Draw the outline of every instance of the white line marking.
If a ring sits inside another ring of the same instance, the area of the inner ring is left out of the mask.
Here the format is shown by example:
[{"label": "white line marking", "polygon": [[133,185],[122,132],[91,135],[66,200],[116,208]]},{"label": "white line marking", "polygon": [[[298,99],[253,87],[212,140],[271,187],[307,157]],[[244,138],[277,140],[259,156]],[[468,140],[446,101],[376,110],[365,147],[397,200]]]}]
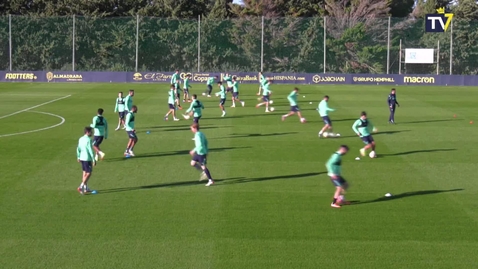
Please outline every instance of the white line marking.
[{"label": "white line marking", "polygon": [[6,118],[20,113],[25,112],[32,109],[37,108],[41,106],[55,102],[69,97],[72,95],[68,95],[66,96],[49,101],[38,105],[15,112],[4,116],[1,116],[0,119]]},{"label": "white line marking", "polygon": [[47,127],[33,130],[15,133],[9,134],[0,135],[0,139],[2,137],[6,137],[18,135],[27,134],[31,133],[38,132],[50,129],[57,127],[61,125],[66,121],[65,118],[62,117],[58,115],[50,113],[37,111],[27,111],[33,113],[38,113],[47,115],[59,118],[61,121],[60,123]]}]

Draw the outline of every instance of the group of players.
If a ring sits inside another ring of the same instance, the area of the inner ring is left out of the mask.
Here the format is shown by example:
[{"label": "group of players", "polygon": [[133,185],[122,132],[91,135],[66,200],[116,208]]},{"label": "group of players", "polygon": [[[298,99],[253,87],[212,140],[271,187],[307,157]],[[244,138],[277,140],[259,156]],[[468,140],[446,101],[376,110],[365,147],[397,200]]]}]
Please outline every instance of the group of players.
[{"label": "group of players", "polygon": [[[196,93],[190,96],[190,75],[186,75],[183,81],[183,90],[180,85],[181,80],[178,69],[171,77],[171,85],[168,94],[168,101],[169,109],[164,118],[166,121],[172,113],[174,121],[178,121],[176,110],[182,109],[180,100],[182,95],[183,102],[191,102],[190,106],[183,115],[184,119],[194,118],[190,129],[194,134],[195,148],[190,151],[192,157],[191,166],[202,172],[199,180],[208,180],[207,186],[213,185],[214,181],[207,166],[208,142],[205,136],[200,130],[199,121],[202,116],[203,103],[198,100]],[[105,153],[100,150],[100,145],[108,136],[108,124],[103,115],[104,110],[100,108],[89,127],[85,127],[84,134],[79,140],[77,151],[77,160],[82,164],[83,176],[78,191],[82,194],[91,192],[87,185],[92,172],[92,168],[99,159],[103,160]],[[125,152],[125,157],[135,156],[133,150],[138,141],[135,129],[135,115],[139,109],[133,104],[134,90],[130,90],[126,98],[121,91],[115,103],[115,113],[119,112],[119,119],[115,132],[121,128],[125,130],[129,138]],[[341,175],[341,156],[345,155],[349,149],[346,145],[342,145],[329,159],[326,164],[328,174],[336,188],[331,206],[337,208],[346,203],[344,195],[348,187],[347,181]],[[351,127],[366,145],[360,149],[361,156],[366,156],[366,150],[371,149],[373,153],[369,156],[375,156],[375,141],[370,133],[378,131],[367,118],[367,114],[364,110]],[[220,90],[215,95],[220,97],[219,106],[222,112],[222,118],[226,115],[225,105],[227,92],[232,92],[232,108],[238,101],[243,107],[246,102],[239,100],[239,83],[236,77],[227,74],[223,78],[226,86],[220,81],[216,82]],[[328,113],[335,110],[328,106],[329,96],[325,96],[316,109],[324,122],[324,126],[319,132],[319,138],[325,135],[336,136],[332,131],[332,122]],[[257,95],[261,95],[260,102],[255,108],[266,105],[266,112],[271,112],[268,105],[273,102],[269,99],[272,93],[270,89],[271,81],[260,72],[259,77],[260,86]],[[290,116],[297,114],[301,122],[305,122],[298,105],[298,94],[299,90],[296,86],[287,97],[290,104],[290,112],[282,116],[283,121]],[[390,110],[389,123],[394,123],[395,108],[399,104],[396,98],[396,92],[394,88],[387,99]],[[218,76],[207,78],[207,90],[201,95],[211,97],[214,83],[218,80]]]}]

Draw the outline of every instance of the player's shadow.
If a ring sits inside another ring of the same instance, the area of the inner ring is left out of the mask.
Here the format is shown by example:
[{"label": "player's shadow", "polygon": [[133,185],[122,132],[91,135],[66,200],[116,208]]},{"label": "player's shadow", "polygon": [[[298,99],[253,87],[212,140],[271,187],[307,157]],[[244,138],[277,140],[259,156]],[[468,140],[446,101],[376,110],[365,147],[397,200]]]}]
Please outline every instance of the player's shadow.
[{"label": "player's shadow", "polygon": [[247,118],[258,117],[262,117],[275,116],[280,118],[281,114],[271,113],[265,113],[263,114],[249,114],[245,115],[229,116],[222,117],[208,118],[209,119],[231,119]]},{"label": "player's shadow", "polygon": [[[123,161],[130,160],[141,159],[146,158],[161,157],[170,156],[181,155],[185,155],[189,154],[190,150],[179,150],[181,151],[161,152],[153,152],[151,153],[139,154],[133,157],[125,158],[127,157],[122,157],[107,159],[104,161],[109,162]],[[234,150],[236,149],[251,148],[247,146],[245,147],[233,147],[213,148],[208,150],[211,152],[220,152],[228,150]]]},{"label": "player's shadow", "polygon": [[[181,131],[185,131],[190,130],[190,126],[184,127],[177,127],[171,126],[170,125],[171,129],[164,129],[157,132],[168,132]],[[228,127],[226,126],[200,126],[201,131],[202,130],[207,129],[214,129]]]},{"label": "player's shadow", "polygon": [[258,133],[244,134],[232,134],[229,136],[213,138],[211,139],[225,139],[238,138],[242,138],[255,137],[253,138],[262,137],[281,136],[285,135],[296,134],[298,133],[296,132],[286,132],[282,133],[274,133],[262,134]]},{"label": "player's shadow", "polygon": [[295,179],[309,177],[323,175],[321,174],[326,174],[326,172],[317,172],[313,173],[307,173],[297,174],[287,175],[283,175],[264,177],[246,178],[248,177],[239,177],[214,180],[219,183],[220,181],[221,185],[234,184],[238,184],[256,182],[257,182],[282,179]]},{"label": "player's shadow", "polygon": [[460,121],[463,119],[440,119],[438,120],[424,120],[416,121],[402,122],[398,122],[401,124],[417,124],[424,123],[439,122],[443,122],[456,121]]},{"label": "player's shadow", "polygon": [[400,156],[413,154],[422,153],[443,152],[451,151],[455,151],[457,149],[430,149],[426,150],[418,150],[402,152],[385,154],[379,154],[378,157],[396,156]]},{"label": "player's shadow", "polygon": [[334,119],[333,122],[339,122],[354,121],[358,119],[356,118],[348,118],[346,119]]},{"label": "player's shadow", "polygon": [[191,125],[180,125],[176,126],[170,125],[161,125],[159,126],[153,126],[137,128],[137,130],[145,130],[156,129],[173,128],[186,128],[190,126]]},{"label": "player's shadow", "polygon": [[409,197],[426,195],[451,192],[463,191],[465,189],[459,188],[461,189],[440,190],[427,190],[421,191],[407,192],[395,195],[393,195],[390,197],[381,197],[376,199],[365,201],[351,201],[352,206],[353,205],[368,204],[373,203],[390,201]]},{"label": "player's shadow", "polygon": [[[399,130],[395,131],[385,131],[374,133],[372,133],[372,136],[383,135],[390,135],[404,132],[408,132],[411,130]],[[336,138],[344,138],[359,137],[356,135],[346,135],[348,136],[333,137]]]}]

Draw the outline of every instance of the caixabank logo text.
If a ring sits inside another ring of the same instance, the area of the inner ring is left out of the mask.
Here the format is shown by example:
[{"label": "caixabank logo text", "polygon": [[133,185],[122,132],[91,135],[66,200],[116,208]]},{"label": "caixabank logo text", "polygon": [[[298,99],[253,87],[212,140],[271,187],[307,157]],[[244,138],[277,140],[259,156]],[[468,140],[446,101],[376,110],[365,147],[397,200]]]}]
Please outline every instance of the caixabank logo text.
[{"label": "caixabank logo text", "polygon": [[450,25],[454,15],[451,13],[445,13],[445,9],[444,8],[441,8],[437,9],[437,14],[427,14],[426,16],[425,27],[426,32],[438,33],[442,33],[447,31]]}]

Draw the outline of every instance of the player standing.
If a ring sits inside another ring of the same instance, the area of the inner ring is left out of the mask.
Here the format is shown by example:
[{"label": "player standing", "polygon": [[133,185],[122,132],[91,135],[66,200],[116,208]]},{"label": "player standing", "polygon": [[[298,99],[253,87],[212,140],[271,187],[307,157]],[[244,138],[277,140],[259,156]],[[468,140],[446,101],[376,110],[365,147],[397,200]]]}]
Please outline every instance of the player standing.
[{"label": "player standing", "polygon": [[207,97],[211,97],[211,93],[212,93],[213,86],[216,80],[218,80],[218,76],[214,76],[216,77],[209,77],[207,80],[207,88],[206,92],[205,92],[201,95],[205,96],[207,93]]},{"label": "player standing", "polygon": [[195,123],[191,125],[191,130],[194,134],[195,148],[190,151],[190,155],[192,156],[191,165],[197,169],[197,170],[202,171],[201,175],[200,180],[208,179],[208,183],[204,186],[208,187],[214,184],[214,182],[209,171],[207,167],[208,141],[203,133],[199,131],[199,124]]},{"label": "player standing", "polygon": [[298,88],[294,88],[292,92],[289,94],[287,98],[290,103],[290,108],[291,106],[290,112],[287,114],[282,116],[282,121],[283,121],[288,117],[297,113],[298,116],[301,122],[305,122],[302,116],[299,108],[297,103],[297,99],[299,90]]},{"label": "player standing", "polygon": [[92,124],[90,125],[93,129],[94,127],[94,132],[93,147],[96,153],[95,156],[95,161],[98,161],[98,156],[99,154],[101,160],[103,160],[105,155],[105,153],[101,151],[100,146],[103,141],[103,139],[107,139],[108,135],[108,126],[107,121],[103,116],[103,112],[105,111],[101,108],[99,108],[95,117],[93,117]]},{"label": "player standing", "polygon": [[138,141],[138,139],[135,132],[135,115],[137,112],[137,106],[133,105],[131,111],[130,110],[126,116],[125,123],[126,128],[125,128],[128,135],[129,139],[124,155],[127,156],[135,156],[133,152],[133,150]]},{"label": "player standing", "polygon": [[175,85],[171,83],[170,88],[168,95],[168,103],[169,109],[164,118],[166,121],[169,119],[169,115],[172,114],[173,116],[173,120],[175,121],[179,121],[178,117],[177,119],[176,116],[176,106],[175,108],[176,100]]},{"label": "player standing", "polygon": [[341,172],[342,156],[348,152],[349,148],[345,145],[341,145],[338,151],[333,154],[329,159],[326,164],[327,172],[328,170],[328,175],[331,179],[332,183],[335,185],[336,189],[331,206],[335,208],[340,208],[342,204],[350,204],[345,201],[344,193],[348,188],[348,184],[345,179],[341,176]]},{"label": "player standing", "polygon": [[188,73],[183,81],[183,89],[184,93],[183,96],[183,102],[188,101],[186,102],[190,102],[189,95],[189,89],[193,87],[190,84],[190,80],[189,82],[191,75],[189,74]]},{"label": "player standing", "polygon": [[179,70],[176,70],[174,74],[172,76],[170,81],[173,86],[174,84],[175,95],[176,97],[175,102],[179,109],[183,109],[182,108],[180,104],[181,93],[180,86],[180,79]]},{"label": "player standing", "polygon": [[116,131],[120,129],[121,125],[123,125],[123,129],[124,129],[124,125],[125,109],[125,102],[123,96],[123,92],[119,92],[118,95],[118,99],[117,97],[114,111],[115,113],[118,112],[119,118],[118,125],[116,129],[114,130]]},{"label": "player standing", "polygon": [[238,88],[239,86],[239,82],[238,82],[236,77],[233,77],[232,80],[233,93],[232,100],[232,106],[230,107],[235,107],[235,101],[239,101],[241,104],[243,108],[245,104],[245,102],[240,100],[239,97],[239,93]]},{"label": "player standing", "polygon": [[260,96],[261,94],[262,87],[264,83],[265,80],[266,82],[266,80],[262,72],[260,72],[258,73],[259,89],[257,95]]},{"label": "player standing", "polygon": [[353,131],[360,137],[365,144],[364,148],[360,149],[360,154],[363,156],[367,155],[366,154],[366,150],[371,148],[373,152],[374,150],[375,152],[375,142],[371,134],[371,130],[374,132],[378,131],[377,130],[373,125],[367,118],[367,114],[364,110],[362,113],[361,111],[361,116],[359,119],[355,121],[352,127]]},{"label": "player standing", "polygon": [[124,100],[125,105],[125,109],[126,113],[129,111],[131,111],[133,104],[134,90],[130,89],[132,90],[129,90],[129,93]]},{"label": "player standing", "polygon": [[80,185],[77,189],[80,194],[83,194],[90,191],[87,186],[89,178],[91,177],[92,171],[92,167],[96,165],[96,163],[91,142],[91,137],[93,133],[93,129],[90,127],[85,127],[84,131],[84,135],[79,139],[77,149],[77,160],[82,166],[82,181]]},{"label": "player standing", "polygon": [[270,102],[269,97],[271,93],[270,88],[271,81],[270,80],[266,80],[263,85],[262,88],[263,92],[262,95],[262,102],[256,105],[256,109],[257,108],[263,105],[266,105],[266,109],[265,112],[270,112],[269,108],[269,104]]},{"label": "player standing", "polygon": [[202,116],[202,109],[204,109],[203,103],[199,101],[196,94],[193,94],[192,97],[192,101],[190,106],[191,107],[185,112],[190,114],[186,117],[184,118],[189,119],[192,113],[193,117],[193,122],[199,124],[199,120]]},{"label": "player standing", "polygon": [[393,89],[392,87],[391,92],[388,97],[388,103],[390,111],[389,122],[389,123],[393,124],[395,123],[395,119],[394,118],[396,106],[400,107],[400,105],[397,100],[396,95],[396,91],[394,87]]},{"label": "player standing", "polygon": [[219,106],[222,111],[222,116],[220,117],[224,117],[226,114],[225,107],[224,107],[226,99],[226,95],[227,93],[225,88],[222,82],[218,82],[218,85],[220,89],[221,90],[214,95],[219,96],[220,96],[220,101]]},{"label": "player standing", "polygon": [[332,123],[328,115],[328,112],[331,111],[335,111],[334,109],[330,108],[329,108],[328,104],[329,96],[325,95],[323,99],[319,104],[317,109],[325,125],[324,126],[319,133],[319,137],[323,137],[322,136],[324,132],[330,130],[332,133]]}]

